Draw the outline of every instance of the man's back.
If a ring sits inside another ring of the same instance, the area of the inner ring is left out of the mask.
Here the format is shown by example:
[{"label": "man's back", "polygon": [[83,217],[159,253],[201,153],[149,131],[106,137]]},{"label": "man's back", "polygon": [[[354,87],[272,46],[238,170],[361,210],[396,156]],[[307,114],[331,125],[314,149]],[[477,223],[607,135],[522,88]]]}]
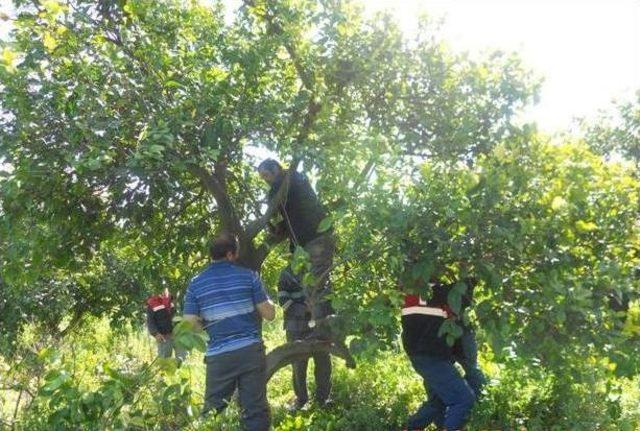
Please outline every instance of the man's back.
[{"label": "man's back", "polygon": [[[285,212],[283,215],[290,236],[295,235],[295,242],[302,246],[319,236],[317,229],[319,224],[326,216],[326,212],[307,178],[302,174],[298,172],[294,172],[291,176],[288,194],[285,200],[284,205]],[[269,192],[269,198],[272,198],[277,192],[282,183],[282,178],[273,184]]]},{"label": "man's back", "polygon": [[227,261],[219,261],[213,263],[190,282],[185,299],[185,314],[193,314],[201,317],[210,338],[206,356],[210,356],[233,351],[252,344],[261,342],[260,323],[255,306],[269,299],[257,274]]}]

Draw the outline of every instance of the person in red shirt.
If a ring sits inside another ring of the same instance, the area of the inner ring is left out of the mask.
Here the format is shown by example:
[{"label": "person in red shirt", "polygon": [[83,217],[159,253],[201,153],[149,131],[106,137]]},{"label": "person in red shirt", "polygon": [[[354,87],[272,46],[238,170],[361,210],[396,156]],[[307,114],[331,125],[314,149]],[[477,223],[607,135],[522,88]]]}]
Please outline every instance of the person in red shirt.
[{"label": "person in red shirt", "polygon": [[172,302],[173,298],[166,287],[162,294],[151,296],[147,301],[147,327],[149,332],[157,341],[158,356],[162,358],[170,358],[175,350],[175,357],[179,362],[183,361],[186,355],[186,351],[175,346],[172,336],[173,326],[173,318],[175,314],[175,308]]}]

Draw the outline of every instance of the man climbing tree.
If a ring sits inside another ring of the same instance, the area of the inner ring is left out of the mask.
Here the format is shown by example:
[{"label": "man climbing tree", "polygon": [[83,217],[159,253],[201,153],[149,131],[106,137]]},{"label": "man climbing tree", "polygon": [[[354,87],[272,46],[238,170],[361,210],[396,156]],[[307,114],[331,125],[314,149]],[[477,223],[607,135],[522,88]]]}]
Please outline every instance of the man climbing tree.
[{"label": "man climbing tree", "polygon": [[[308,254],[311,266],[310,271],[313,278],[312,285],[307,287],[306,295],[299,278],[288,268],[281,273],[279,289],[283,296],[281,304],[285,310],[285,326],[288,342],[310,338],[331,339],[330,328],[325,324],[317,325],[313,324],[333,313],[330,302],[326,297],[330,290],[329,274],[335,249],[335,241],[332,231],[318,232],[320,224],[326,216],[326,212],[306,177],[298,172],[291,172],[286,196],[278,207],[283,220],[273,228],[276,238],[289,237],[291,252],[297,247],[303,247]],[[331,362],[328,352],[319,352],[313,355],[315,367],[316,387],[316,403],[323,407],[328,403],[331,386]],[[267,159],[259,165],[258,170],[261,176],[271,187],[268,194],[270,201],[274,198],[286,178],[285,172],[280,163],[272,159]],[[291,408],[295,410],[302,408],[308,401],[306,378],[308,358],[292,362],[293,382],[296,398]],[[294,301],[301,296],[303,301]]]},{"label": "man climbing tree", "polygon": [[[332,310],[330,302],[326,297],[331,289],[329,277],[335,249],[335,239],[331,228],[323,232],[319,232],[320,223],[326,218],[326,212],[306,176],[298,172],[290,172],[287,195],[282,200],[278,207],[283,220],[276,225],[273,230],[277,237],[281,238],[288,237],[290,242],[290,248],[292,252],[297,247],[302,247],[308,253],[311,267],[310,272],[313,277],[312,286],[305,286],[308,290],[307,301],[311,309],[312,320],[311,325],[331,314]],[[286,176],[285,171],[278,161],[271,159],[266,159],[259,165],[258,171],[263,180],[271,185],[268,196],[271,201],[283,185]],[[327,339],[331,336],[327,325],[320,324],[314,329],[313,337]]]},{"label": "man climbing tree", "polygon": [[[311,316],[304,292],[298,277],[292,273],[290,266],[281,271],[278,284],[278,301],[284,311],[284,327],[288,342],[302,340],[311,335],[312,329],[308,326]],[[331,390],[331,360],[328,352],[318,352],[313,354],[315,383],[315,401],[320,408],[329,405],[329,397]],[[292,374],[295,399],[290,406],[291,412],[304,408],[308,401],[307,376],[308,358],[302,358],[292,362]]]}]

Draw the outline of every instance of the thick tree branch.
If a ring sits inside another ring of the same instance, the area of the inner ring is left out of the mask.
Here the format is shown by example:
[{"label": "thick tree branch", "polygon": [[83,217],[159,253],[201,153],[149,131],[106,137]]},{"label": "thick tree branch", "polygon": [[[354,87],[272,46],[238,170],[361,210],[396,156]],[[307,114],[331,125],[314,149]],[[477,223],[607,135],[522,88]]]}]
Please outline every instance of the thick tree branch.
[{"label": "thick tree branch", "polygon": [[300,340],[287,343],[274,349],[267,354],[266,361],[266,375],[267,381],[280,369],[290,364],[295,361],[307,359],[318,353],[328,353],[344,360],[347,368],[353,369],[356,368],[356,363],[349,350],[342,342],[335,341],[331,342],[316,340]]},{"label": "thick tree branch", "polygon": [[224,228],[240,236],[244,236],[244,232],[241,225],[235,209],[226,190],[214,174],[199,166],[195,165],[191,165],[187,167],[191,174],[198,178],[203,186],[214,198],[217,204]]}]

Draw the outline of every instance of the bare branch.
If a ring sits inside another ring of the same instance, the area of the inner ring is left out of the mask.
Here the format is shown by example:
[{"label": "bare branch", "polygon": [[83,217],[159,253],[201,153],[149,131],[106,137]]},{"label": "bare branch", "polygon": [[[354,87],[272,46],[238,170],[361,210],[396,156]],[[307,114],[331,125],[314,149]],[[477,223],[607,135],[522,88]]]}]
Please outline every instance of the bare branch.
[{"label": "bare branch", "polygon": [[22,388],[21,388],[19,392],[14,410],[13,414],[12,425],[11,429],[14,430],[17,423],[17,417],[19,412],[19,408],[21,403],[23,394],[24,392]]}]

